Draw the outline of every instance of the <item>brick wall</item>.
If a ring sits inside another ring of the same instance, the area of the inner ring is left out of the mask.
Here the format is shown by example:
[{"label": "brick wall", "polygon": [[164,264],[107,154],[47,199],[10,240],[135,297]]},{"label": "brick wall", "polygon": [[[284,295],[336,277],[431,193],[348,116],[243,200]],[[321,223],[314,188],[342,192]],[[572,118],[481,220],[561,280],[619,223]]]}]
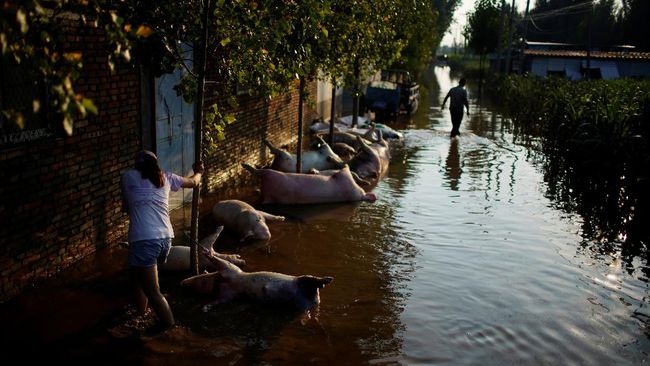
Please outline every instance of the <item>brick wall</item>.
[{"label": "brick wall", "polygon": [[[245,96],[238,97],[238,107],[235,113],[237,121],[226,127],[226,137],[224,141],[220,142],[215,152],[210,156],[204,157],[205,164],[209,171],[205,187],[206,191],[212,192],[220,188],[239,186],[253,181],[251,175],[241,167],[241,163],[247,163],[254,166],[266,165],[272,158],[269,149],[261,142],[265,138],[276,146],[288,146],[291,152],[295,152],[295,145],[297,140],[298,112],[299,99],[298,84],[296,83],[292,91],[284,95],[278,96],[270,100]],[[314,102],[317,90],[317,82],[310,82],[305,87],[308,94],[303,107],[303,133],[308,130],[311,121],[310,116],[314,115]],[[209,106],[216,102],[221,106],[228,105],[224,101],[220,101],[208,91],[204,110],[208,111]]]},{"label": "brick wall", "polygon": [[[69,51],[82,51],[84,66],[82,74],[75,84],[76,90],[94,101],[99,110],[99,115],[75,123],[73,136],[59,136],[31,142],[16,147],[0,148],[0,273],[0,302],[6,301],[28,288],[73,265],[99,248],[115,245],[126,238],[128,218],[121,210],[119,181],[121,172],[132,166],[133,155],[141,148],[140,74],[136,66],[124,66],[112,73],[108,69],[104,34],[98,29],[70,26],[67,39]],[[232,187],[250,182],[252,178],[240,166],[241,161],[256,165],[265,164],[271,157],[261,140],[265,137],[278,146],[294,144],[297,136],[298,94],[297,89],[285,95],[266,100],[245,96],[239,98],[239,107],[235,112],[238,120],[227,128],[226,137],[214,154],[205,158],[209,170],[205,192],[213,192],[222,187]],[[309,124],[313,102],[305,105],[305,129]],[[316,96],[316,82],[307,85],[311,100]],[[215,98],[208,91],[207,109]]]},{"label": "brick wall", "polygon": [[84,68],[75,89],[95,101],[99,114],[75,123],[73,136],[60,135],[0,150],[0,246],[0,301],[4,301],[31,285],[51,276],[101,247],[117,242],[125,235],[127,218],[120,212],[119,173],[131,164],[133,156],[139,147],[139,75],[134,67],[123,67],[112,74],[107,67],[107,53],[103,45],[106,36],[98,29],[71,25],[68,29],[67,48],[71,51],[82,51]]}]

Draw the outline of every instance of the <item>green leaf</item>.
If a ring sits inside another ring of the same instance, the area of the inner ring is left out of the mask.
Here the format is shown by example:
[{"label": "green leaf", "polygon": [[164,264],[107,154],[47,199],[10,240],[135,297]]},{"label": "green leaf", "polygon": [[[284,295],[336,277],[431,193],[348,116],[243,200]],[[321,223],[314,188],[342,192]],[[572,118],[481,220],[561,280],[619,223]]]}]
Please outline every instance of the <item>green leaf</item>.
[{"label": "green leaf", "polygon": [[229,38],[225,38],[220,41],[221,46],[224,47],[230,43],[231,41],[232,40],[228,37]]},{"label": "green leaf", "polygon": [[209,124],[213,123],[214,120],[216,115],[215,114],[215,113],[210,112],[206,114],[205,117],[206,122]]},{"label": "green leaf", "polygon": [[63,126],[65,131],[68,136],[71,136],[73,133],[73,119],[69,116],[65,115],[63,119]]},{"label": "green leaf", "polygon": [[25,34],[29,30],[29,26],[27,22],[27,17],[25,11],[22,9],[18,9],[16,13],[16,20],[20,26],[20,29],[21,33]]},{"label": "green leaf", "polygon": [[236,118],[234,114],[228,113],[230,114],[226,114],[223,118],[226,124],[230,124],[235,122],[236,120]]},{"label": "green leaf", "polygon": [[92,100],[87,98],[83,98],[81,102],[81,103],[85,109],[89,112],[94,115],[96,115],[98,114],[98,110],[96,106]]}]

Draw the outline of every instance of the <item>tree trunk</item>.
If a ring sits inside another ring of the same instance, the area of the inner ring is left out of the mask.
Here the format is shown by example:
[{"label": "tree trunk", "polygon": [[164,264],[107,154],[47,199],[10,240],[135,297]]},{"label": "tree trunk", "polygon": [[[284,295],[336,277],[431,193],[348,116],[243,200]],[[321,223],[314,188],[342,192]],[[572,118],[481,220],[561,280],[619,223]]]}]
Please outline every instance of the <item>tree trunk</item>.
[{"label": "tree trunk", "polygon": [[297,150],[296,157],[297,155],[296,164],[296,173],[301,173],[302,160],[302,148],[303,126],[303,107],[304,91],[304,87],[305,81],[302,75],[299,80],[300,80],[299,87],[299,97],[298,120],[298,133]]},{"label": "tree trunk", "polygon": [[330,148],[333,144],[334,125],[335,121],[336,103],[336,90],[337,88],[335,83],[332,88],[331,112],[330,120],[329,133],[329,137],[328,142],[330,146]]},{"label": "tree trunk", "polygon": [[[197,76],[197,95],[194,114],[195,130],[195,162],[202,160],[202,135],[203,113],[204,89],[206,72],[207,52],[207,41],[209,25],[209,19],[211,0],[203,0],[203,27],[200,39],[198,45],[198,58],[195,65]],[[191,268],[195,274],[199,275],[198,258],[198,227],[200,190],[201,186],[200,184],[193,189],[192,204],[190,244]]]},{"label": "tree trunk", "polygon": [[478,97],[479,105],[482,97],[483,73],[483,67],[484,53],[479,54],[479,78],[478,93]]},{"label": "tree trunk", "polygon": [[353,95],[353,109],[352,122],[351,127],[356,127],[358,123],[359,105],[360,83],[360,69],[359,60],[355,58],[354,69],[354,75],[355,81]]}]

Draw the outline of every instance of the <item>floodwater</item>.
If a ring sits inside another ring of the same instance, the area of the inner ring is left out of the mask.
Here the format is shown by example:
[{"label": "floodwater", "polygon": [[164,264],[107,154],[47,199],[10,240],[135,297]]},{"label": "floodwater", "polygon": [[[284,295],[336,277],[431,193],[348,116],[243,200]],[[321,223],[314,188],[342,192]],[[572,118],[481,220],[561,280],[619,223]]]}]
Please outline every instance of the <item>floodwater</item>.
[{"label": "floodwater", "polygon": [[[286,309],[245,302],[225,303],[204,314],[200,307],[207,300],[182,290],[177,284],[186,274],[161,273],[161,284],[180,326],[164,333],[147,332],[154,316],[137,320],[130,307],[112,314],[112,318],[48,351],[64,362],[86,361],[93,364],[196,365],[431,365],[546,364],[581,365],[641,364],[649,357],[647,261],[634,255],[623,258],[616,243],[599,249],[582,231],[585,219],[549,198],[539,155],[531,144],[516,143],[509,124],[489,108],[477,106],[474,98],[458,139],[449,140],[451,125],[448,111],[440,111],[440,102],[449,88],[457,84],[446,67],[435,67],[423,87],[423,99],[416,117],[400,124],[405,140],[391,143],[392,161],[386,177],[373,189],[379,199],[373,203],[322,205],[297,207],[257,206],[288,217],[286,222],[270,224],[272,237],[269,243],[237,245],[226,235],[217,244],[217,250],[240,253],[247,262],[246,271],[266,270],[294,274],[329,275],[335,280],[321,291],[321,306],[306,313],[296,313]],[[215,225],[208,217],[201,222],[203,232]],[[241,196],[254,202],[255,196],[246,190]],[[123,295],[114,284],[110,291]]]}]

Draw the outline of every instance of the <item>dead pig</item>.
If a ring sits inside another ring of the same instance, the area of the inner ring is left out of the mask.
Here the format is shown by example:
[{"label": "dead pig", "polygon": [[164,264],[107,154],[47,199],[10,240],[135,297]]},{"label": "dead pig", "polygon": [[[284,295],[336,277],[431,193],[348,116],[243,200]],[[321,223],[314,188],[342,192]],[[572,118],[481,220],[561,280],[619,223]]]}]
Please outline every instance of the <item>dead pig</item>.
[{"label": "dead pig", "polygon": [[[320,138],[316,138],[320,141],[317,149],[312,151],[307,151],[302,154],[301,163],[302,164],[301,171],[305,173],[312,169],[322,170],[331,169],[341,169],[345,164],[338,155],[335,154],[327,143]],[[296,172],[296,156],[284,150],[276,148],[267,140],[263,140],[274,155],[273,163],[270,168],[283,172]]]},{"label": "dead pig", "polygon": [[206,312],[216,305],[236,299],[246,299],[269,303],[277,303],[290,304],[301,310],[306,310],[320,303],[319,289],[332,282],[333,277],[318,277],[309,275],[295,276],[280,273],[263,271],[259,272],[244,272],[236,266],[216,256],[205,249],[202,253],[212,262],[218,271],[190,277],[182,281],[181,285],[202,294],[214,295],[216,299],[201,309]]},{"label": "dead pig", "polygon": [[262,203],[299,204],[363,201],[375,202],[376,196],[372,193],[367,193],[356,183],[347,165],[331,176],[309,174],[285,173],[270,169],[256,169],[246,163],[241,165],[253,174],[261,178],[261,185]]},{"label": "dead pig", "polygon": [[213,208],[212,213],[215,220],[220,224],[235,231],[240,235],[241,241],[249,239],[266,240],[270,240],[271,236],[268,226],[265,221],[284,221],[285,217],[272,215],[256,209],[247,203],[239,200],[225,200],[217,203]]},{"label": "dead pig", "polygon": [[[190,270],[191,260],[190,262],[191,248],[188,246],[180,246],[176,245],[171,247],[166,262],[159,265],[158,268],[164,271],[186,271]],[[223,229],[223,226],[218,226],[214,233],[201,240],[199,243],[199,249],[203,248],[204,249],[210,251],[215,255],[238,266],[242,266],[246,263],[238,254],[225,254],[214,251],[213,246]],[[214,265],[204,255],[199,255],[199,269],[211,271],[215,270]]]}]

